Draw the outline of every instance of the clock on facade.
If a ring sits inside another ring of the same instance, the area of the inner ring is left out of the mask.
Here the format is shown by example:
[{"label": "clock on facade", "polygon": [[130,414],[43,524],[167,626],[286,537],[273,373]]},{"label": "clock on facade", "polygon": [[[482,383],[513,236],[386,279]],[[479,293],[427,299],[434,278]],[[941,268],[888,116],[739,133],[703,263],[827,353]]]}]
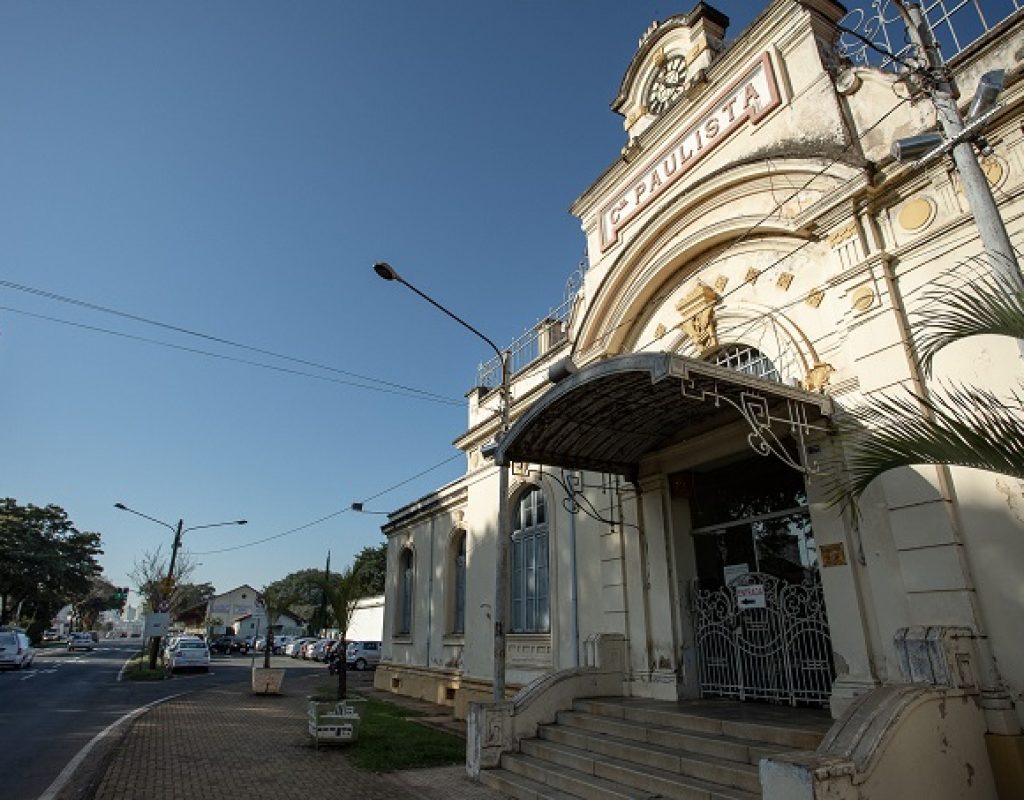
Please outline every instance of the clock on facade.
[{"label": "clock on facade", "polygon": [[649,113],[659,115],[673,105],[682,95],[687,64],[684,55],[674,55],[666,60],[657,68],[648,85],[645,104]]}]

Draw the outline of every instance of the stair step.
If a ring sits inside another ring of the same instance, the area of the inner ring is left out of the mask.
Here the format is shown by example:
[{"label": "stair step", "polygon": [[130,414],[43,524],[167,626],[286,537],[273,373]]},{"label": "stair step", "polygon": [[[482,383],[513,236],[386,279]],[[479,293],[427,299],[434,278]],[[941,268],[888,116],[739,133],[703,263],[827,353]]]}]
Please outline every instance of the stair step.
[{"label": "stair step", "polygon": [[[543,725],[538,731],[542,744],[546,742],[593,754],[599,757],[610,757],[685,775],[754,792],[760,792],[758,768],[752,764],[738,759],[719,758],[714,755],[694,753],[660,743],[638,742],[604,734],[587,732],[565,726]],[[531,752],[527,748],[535,748],[537,740],[523,740],[522,745],[523,752]],[[745,747],[741,744],[735,746],[746,751]],[[652,737],[654,742],[660,741]]]},{"label": "stair step", "polygon": [[579,800],[579,796],[567,793],[518,773],[501,768],[497,769],[480,770],[480,782],[507,796],[523,800]]},{"label": "stair step", "polygon": [[561,712],[557,717],[558,727],[619,739],[626,743],[656,744],[661,746],[699,755],[711,756],[725,760],[757,766],[762,758],[795,749],[781,745],[771,745],[723,735],[682,730],[619,720],[578,712]]},{"label": "stair step", "polygon": [[686,711],[679,708],[662,708],[645,705],[592,699],[576,701],[573,706],[574,710],[605,718],[614,723],[637,723],[692,732],[729,736],[736,739],[749,740],[762,744],[775,745],[804,750],[817,748],[824,735],[824,731],[797,726],[728,718],[704,714],[699,711]]},{"label": "stair step", "polygon": [[674,800],[759,800],[761,791],[753,792],[713,783],[695,778],[637,765],[611,758],[595,759],[590,762],[590,773],[526,753],[502,756],[502,766],[510,770],[586,800],[649,800],[653,798],[670,798]]},{"label": "stair step", "polygon": [[502,754],[501,767],[516,775],[525,777],[574,797],[589,800],[651,800],[652,793],[607,780],[597,776],[566,769],[534,757],[521,754]]}]

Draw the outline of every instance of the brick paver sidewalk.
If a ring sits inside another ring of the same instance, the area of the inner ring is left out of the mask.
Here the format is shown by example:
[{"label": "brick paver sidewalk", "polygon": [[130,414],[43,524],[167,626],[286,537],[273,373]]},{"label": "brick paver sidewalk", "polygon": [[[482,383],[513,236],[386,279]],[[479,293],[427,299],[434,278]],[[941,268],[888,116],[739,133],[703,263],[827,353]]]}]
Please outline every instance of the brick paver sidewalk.
[{"label": "brick paver sidewalk", "polygon": [[251,695],[247,686],[237,684],[200,691],[158,705],[137,719],[109,756],[106,771],[98,785],[94,800],[191,800],[244,797],[248,800],[335,800],[343,796],[365,800],[390,800],[395,797],[421,800],[494,800],[502,796],[468,779],[463,766],[380,774],[354,768],[339,745],[314,748],[307,732],[307,696],[313,689],[313,679],[287,676],[284,696]]}]

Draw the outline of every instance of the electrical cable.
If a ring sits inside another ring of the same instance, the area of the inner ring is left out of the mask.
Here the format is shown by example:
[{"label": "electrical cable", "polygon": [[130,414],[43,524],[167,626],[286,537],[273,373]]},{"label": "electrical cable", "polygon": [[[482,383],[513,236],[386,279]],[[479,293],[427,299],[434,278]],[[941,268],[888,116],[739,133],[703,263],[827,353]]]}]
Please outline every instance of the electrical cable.
[{"label": "electrical cable", "polygon": [[380,382],[383,385],[371,385],[357,382],[265,363],[149,338],[136,335],[49,316],[1,305],[0,310],[54,323],[180,351],[297,376],[306,377],[332,383],[452,406],[462,406],[464,401],[448,398],[408,387]]},{"label": "electrical cable", "polygon": [[[246,548],[261,544],[302,531],[343,514],[352,511],[352,507],[347,507],[291,529],[275,534],[245,543],[229,547],[206,551],[189,551],[194,555],[212,555]],[[463,454],[459,452],[429,467],[414,475],[367,498],[369,500],[377,498],[424,475],[449,463]]]},{"label": "electrical cable", "polygon": [[[129,320],[240,349],[307,366],[404,391],[449,402],[452,398],[338,368],[312,361],[253,346],[186,328],[103,306],[75,298],[3,279],[0,279],[0,287],[31,294],[40,297],[123,318]],[[140,341],[155,342],[141,337]],[[461,405],[463,401],[456,402]]]}]

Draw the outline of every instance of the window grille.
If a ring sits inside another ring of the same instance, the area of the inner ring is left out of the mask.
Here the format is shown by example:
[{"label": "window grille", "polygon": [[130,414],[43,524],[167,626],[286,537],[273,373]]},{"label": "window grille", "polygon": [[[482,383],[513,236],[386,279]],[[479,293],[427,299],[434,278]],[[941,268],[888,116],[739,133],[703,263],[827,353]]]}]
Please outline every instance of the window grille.
[{"label": "window grille", "polygon": [[455,549],[454,570],[454,593],[452,633],[462,634],[465,630],[465,606],[466,584],[466,534],[463,532],[459,534]]},{"label": "window grille", "polygon": [[756,349],[751,347],[740,345],[733,345],[721,349],[708,359],[713,364],[731,369],[760,378],[777,382],[781,382],[781,378],[773,362]]},{"label": "window grille", "polygon": [[399,622],[399,634],[407,634],[411,633],[414,571],[413,554],[410,549],[406,549],[402,552],[401,561],[401,610]]},{"label": "window grille", "polygon": [[512,633],[529,633],[548,632],[550,628],[548,576],[548,526],[544,496],[540,489],[533,489],[519,501],[512,537]]}]

